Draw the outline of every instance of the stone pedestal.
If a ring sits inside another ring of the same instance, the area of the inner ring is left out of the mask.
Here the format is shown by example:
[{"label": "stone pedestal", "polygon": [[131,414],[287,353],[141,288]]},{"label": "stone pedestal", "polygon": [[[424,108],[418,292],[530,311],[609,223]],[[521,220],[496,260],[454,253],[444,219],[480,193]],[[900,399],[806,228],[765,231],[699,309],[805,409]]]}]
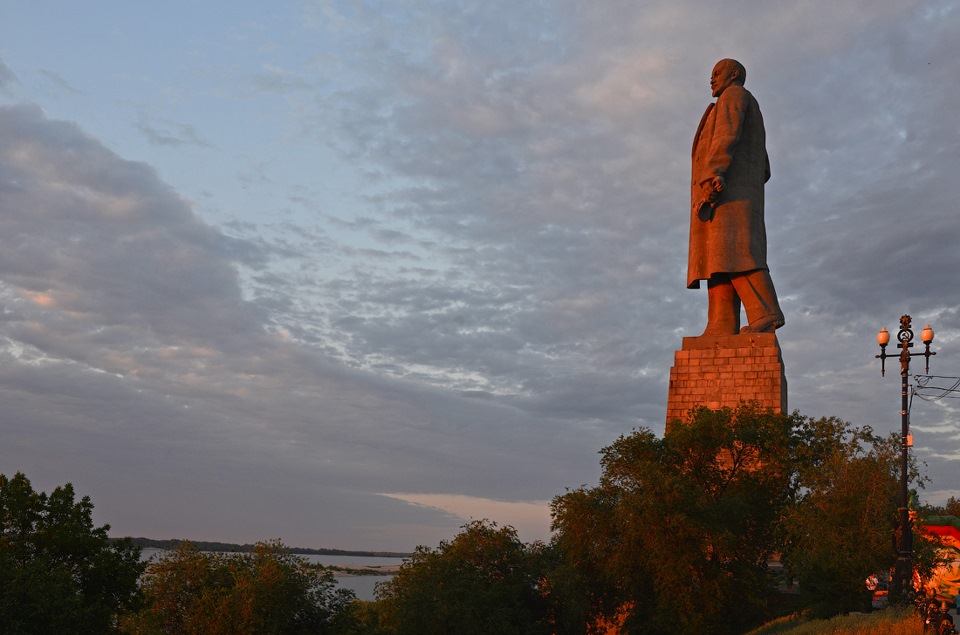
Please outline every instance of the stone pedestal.
[{"label": "stone pedestal", "polygon": [[779,412],[787,412],[787,384],[779,345],[774,333],[740,335],[688,337],[682,339],[682,349],[675,352],[675,363],[671,369],[666,423],[688,420],[691,409],[700,406],[716,409],[727,407],[735,408],[743,401],[755,400],[764,408],[770,407]]}]

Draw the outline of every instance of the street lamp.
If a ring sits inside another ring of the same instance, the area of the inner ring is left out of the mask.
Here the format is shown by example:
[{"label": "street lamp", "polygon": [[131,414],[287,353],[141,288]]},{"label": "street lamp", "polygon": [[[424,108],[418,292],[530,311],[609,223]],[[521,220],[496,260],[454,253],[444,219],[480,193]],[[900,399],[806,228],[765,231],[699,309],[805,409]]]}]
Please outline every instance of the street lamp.
[{"label": "street lamp", "polygon": [[898,346],[901,350],[899,355],[887,355],[886,347],[890,340],[890,334],[884,326],[878,334],[877,340],[882,352],[874,357],[881,359],[882,376],[885,375],[885,360],[889,357],[898,357],[901,364],[901,423],[902,427],[901,438],[901,506],[899,510],[901,533],[901,539],[898,547],[899,553],[895,569],[892,594],[905,601],[907,590],[912,582],[912,532],[910,524],[908,504],[908,450],[912,443],[909,427],[908,381],[910,360],[912,356],[924,356],[926,360],[926,374],[929,374],[929,358],[937,353],[930,351],[930,345],[934,338],[934,330],[928,325],[921,331],[921,339],[925,346],[924,352],[909,352],[914,335],[911,326],[911,316],[905,315],[900,318],[900,329],[897,335]]}]

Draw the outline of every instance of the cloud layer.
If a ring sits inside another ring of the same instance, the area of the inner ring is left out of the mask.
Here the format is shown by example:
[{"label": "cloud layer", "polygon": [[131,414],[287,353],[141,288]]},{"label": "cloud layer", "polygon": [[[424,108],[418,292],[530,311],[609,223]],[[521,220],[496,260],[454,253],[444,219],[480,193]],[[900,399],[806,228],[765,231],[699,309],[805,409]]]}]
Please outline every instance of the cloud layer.
[{"label": "cloud layer", "polygon": [[[29,59],[30,43],[14,38],[0,61],[0,393],[4,409],[0,471],[25,470],[41,488],[72,480],[118,533],[247,541],[277,536],[294,545],[403,550],[446,537],[463,521],[497,511],[538,539],[534,510],[555,494],[597,478],[597,450],[638,425],[662,430],[672,352],[704,326],[705,294],[684,289],[689,143],[709,95],[707,78],[716,58],[738,57],[764,113],[773,174],[767,193],[770,263],[789,323],[779,334],[790,384],[790,405],[809,415],[835,415],[885,431],[899,428],[897,375],[879,378],[873,333],[907,313],[938,330],[931,372],[959,376],[956,207],[952,184],[960,167],[956,122],[959,11],[949,3],[851,2],[836,7],[747,3],[734,21],[728,5],[677,2],[524,4],[413,2],[390,8],[359,3],[309,2],[295,13],[267,15],[246,6],[222,23],[201,17],[180,36],[170,30],[161,62],[86,54],[103,72],[90,77],[71,63]],[[953,400],[915,403],[916,452],[928,461],[934,500],[956,490],[960,430]],[[117,14],[104,46],[128,47],[136,13]],[[13,22],[37,19],[25,9]],[[79,21],[81,36],[97,26]]]}]

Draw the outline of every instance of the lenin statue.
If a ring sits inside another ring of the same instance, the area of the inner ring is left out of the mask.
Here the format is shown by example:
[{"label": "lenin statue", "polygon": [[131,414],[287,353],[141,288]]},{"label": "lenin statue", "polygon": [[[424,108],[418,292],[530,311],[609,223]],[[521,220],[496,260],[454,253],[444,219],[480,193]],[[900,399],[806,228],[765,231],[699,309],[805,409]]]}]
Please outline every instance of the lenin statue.
[{"label": "lenin statue", "polygon": [[[696,132],[692,151],[691,212],[687,287],[699,289],[701,280],[706,280],[708,291],[708,321],[703,335],[773,332],[785,323],[768,269],[764,215],[764,185],[770,177],[763,120],[757,101],[744,87],[745,69],[738,61],[725,59],[718,62],[713,70],[710,83],[716,102],[709,105]],[[740,329],[741,302],[745,310],[748,324]]]}]

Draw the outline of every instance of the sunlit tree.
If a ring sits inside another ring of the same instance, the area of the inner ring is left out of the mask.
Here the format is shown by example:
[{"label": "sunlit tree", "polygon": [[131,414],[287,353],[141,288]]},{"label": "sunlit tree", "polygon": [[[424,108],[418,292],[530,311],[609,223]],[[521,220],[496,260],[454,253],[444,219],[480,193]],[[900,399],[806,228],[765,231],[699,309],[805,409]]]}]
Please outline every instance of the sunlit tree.
[{"label": "sunlit tree", "polygon": [[663,439],[644,429],[622,437],[601,451],[602,476],[598,486],[577,489],[556,498],[553,502],[555,545],[565,556],[567,569],[585,582],[578,597],[556,599],[564,605],[591,606],[591,616],[622,623],[626,633],[737,633],[760,618],[769,588],[766,565],[775,548],[774,529],[783,508],[789,503],[797,486],[791,467],[791,453],[798,417],[778,414],[747,405],[735,410],[698,410],[689,423],[672,425]]},{"label": "sunlit tree", "polygon": [[334,588],[336,584],[330,571],[310,567],[304,559],[289,553],[280,542],[257,543],[254,553],[232,554],[200,552],[187,541],[149,566],[142,584],[146,602],[141,612],[123,621],[126,632],[140,635],[155,634],[268,634],[347,633],[348,606],[356,599],[352,591]]}]

